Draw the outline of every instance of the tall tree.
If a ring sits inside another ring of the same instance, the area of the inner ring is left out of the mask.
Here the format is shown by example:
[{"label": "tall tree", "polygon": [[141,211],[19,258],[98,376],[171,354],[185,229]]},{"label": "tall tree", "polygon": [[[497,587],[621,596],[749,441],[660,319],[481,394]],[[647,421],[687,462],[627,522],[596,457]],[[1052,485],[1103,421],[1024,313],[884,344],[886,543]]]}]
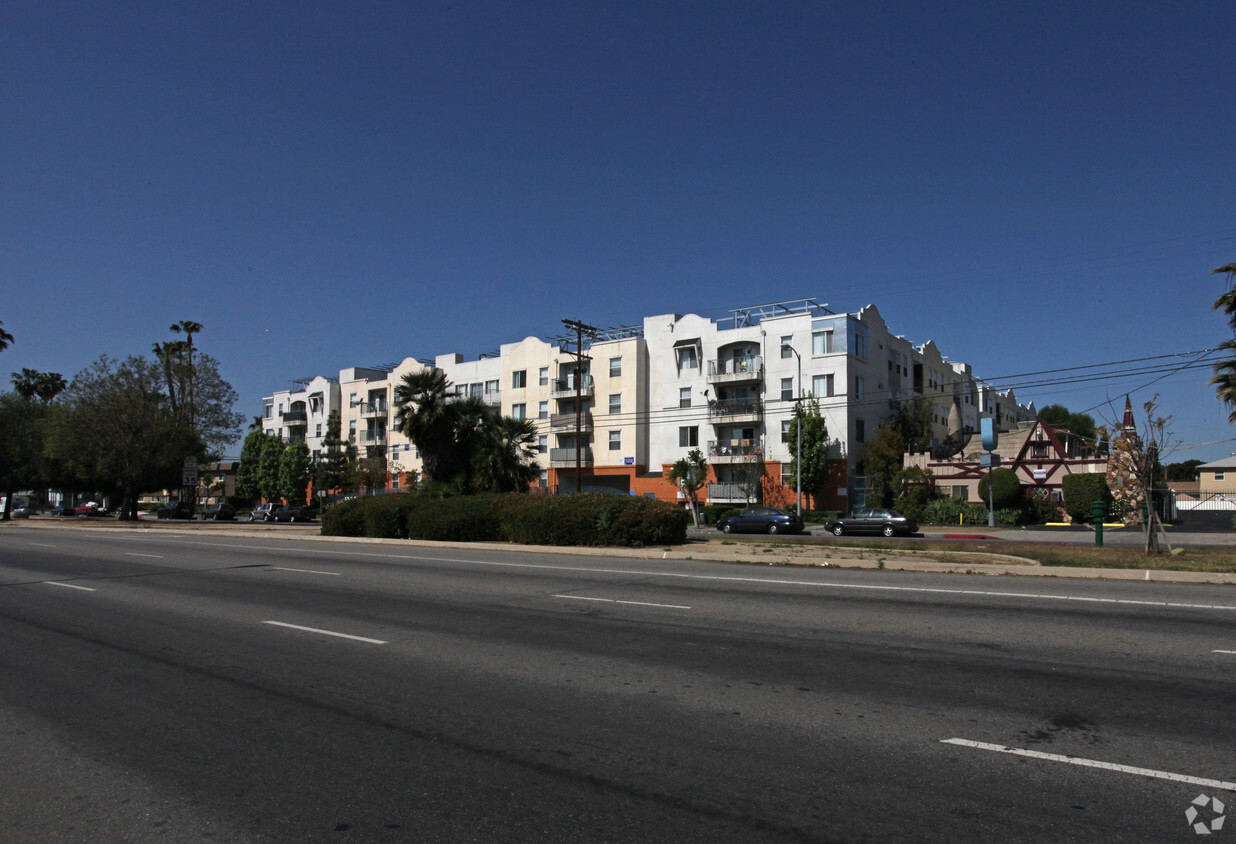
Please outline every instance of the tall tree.
[{"label": "tall tree", "polygon": [[338,410],[333,410],[329,413],[326,428],[326,435],[323,440],[323,449],[314,471],[314,485],[316,490],[331,493],[338,490],[350,490],[351,480],[355,477],[358,458],[355,444],[344,441],[341,435],[341,420]]},{"label": "tall tree", "polygon": [[265,435],[260,456],[257,481],[259,495],[268,502],[275,502],[280,499],[279,471],[283,452],[286,446],[278,435],[272,433]]},{"label": "tall tree", "polygon": [[[1229,410],[1229,423],[1236,424],[1236,337],[1220,343],[1220,348],[1230,355],[1228,359],[1214,365],[1214,375],[1210,378],[1208,384],[1215,387],[1217,397]],[[1212,273],[1227,275],[1228,290],[1217,298],[1213,305],[1214,310],[1220,310],[1228,317],[1230,326],[1236,336],[1236,262],[1213,269]]]},{"label": "tall tree", "polygon": [[700,449],[696,448],[690,450],[685,458],[681,458],[672,465],[666,474],[666,478],[675,484],[682,492],[690,507],[695,527],[699,528],[699,516],[698,491],[707,481],[708,464]]},{"label": "tall tree", "polygon": [[240,457],[240,463],[237,469],[236,488],[237,495],[244,498],[255,499],[260,496],[259,475],[259,470],[262,452],[266,439],[266,435],[261,429],[250,431],[243,441]]},{"label": "tall tree", "polygon": [[890,421],[900,433],[906,450],[917,453],[929,452],[934,431],[933,403],[920,395],[909,400],[898,402]]},{"label": "tall tree", "polygon": [[197,454],[200,447],[193,433],[180,424],[161,388],[161,372],[158,363],[133,356],[117,363],[106,356],[76,376],[57,404],[50,428],[49,444],[52,455],[61,459],[77,479],[102,489],[115,488],[123,495],[122,518],[136,518],[137,497],[146,490],[178,486],[184,454]]},{"label": "tall tree", "polygon": [[818,398],[813,397],[799,403],[799,412],[791,422],[786,441],[786,446],[791,456],[791,473],[797,480],[799,469],[798,454],[800,453],[798,439],[801,430],[802,441],[801,448],[802,465],[801,475],[804,492],[808,493],[818,502],[823,495],[829,478],[828,452],[831,445],[825,420],[821,412]]},{"label": "tall tree", "polygon": [[176,334],[184,333],[186,336],[188,377],[187,382],[187,402],[190,425],[194,425],[195,405],[194,361],[193,356],[194,349],[193,340],[194,334],[201,332],[203,328],[202,324],[189,320],[182,320],[170,326],[169,330]]},{"label": "tall tree", "polygon": [[41,488],[46,477],[46,461],[44,457],[44,441],[47,421],[51,411],[47,402],[35,402],[33,397],[14,392],[0,393],[0,490],[5,496],[4,510],[0,517],[4,520],[10,519],[14,494],[19,490]]},{"label": "tall tree", "polygon": [[902,468],[906,449],[905,442],[897,425],[890,421],[879,426],[874,435],[866,444],[867,454],[864,463],[867,482],[867,506],[890,506],[895,491],[893,480]]},{"label": "tall tree", "polygon": [[291,504],[305,504],[306,491],[309,483],[311,466],[309,449],[304,441],[296,441],[287,446],[280,457],[279,481],[280,493]]},{"label": "tall tree", "polygon": [[[9,347],[14,341],[14,336],[0,327],[0,351],[3,351]],[[0,322],[0,326],[2,326],[3,322]]]}]

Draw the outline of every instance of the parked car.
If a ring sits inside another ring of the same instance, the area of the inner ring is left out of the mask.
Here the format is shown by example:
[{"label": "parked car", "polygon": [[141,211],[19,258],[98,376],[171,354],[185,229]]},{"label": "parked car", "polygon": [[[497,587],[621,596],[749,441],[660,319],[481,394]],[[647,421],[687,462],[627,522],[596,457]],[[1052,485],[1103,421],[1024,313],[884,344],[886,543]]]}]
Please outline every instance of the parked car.
[{"label": "parked car", "polygon": [[252,510],[249,517],[249,522],[262,521],[273,521],[275,512],[283,505],[272,503],[267,503],[260,505]]},{"label": "parked car", "polygon": [[278,522],[302,522],[311,521],[317,517],[317,513],[316,508],[307,506],[291,505],[285,505],[274,511],[274,520]]},{"label": "parked car", "polygon": [[25,506],[13,508],[10,514],[11,518],[28,518],[37,512],[35,507]]},{"label": "parked car", "polygon": [[77,514],[75,506],[63,504],[52,508],[49,512],[53,516],[69,516],[76,517]]},{"label": "parked car", "polygon": [[235,517],[235,508],[231,505],[225,502],[221,502],[209,506],[204,509],[201,514],[202,520],[233,520]]},{"label": "parked car", "polygon": [[95,516],[102,516],[107,514],[107,509],[97,502],[89,501],[78,505],[75,509],[76,515]]},{"label": "parked car", "polygon": [[752,507],[738,515],[724,517],[718,520],[716,527],[724,533],[745,532],[753,532],[773,534],[786,533],[802,533],[804,525],[800,517],[772,507]]},{"label": "parked car", "polygon": [[850,517],[835,519],[827,523],[826,529],[837,536],[849,534],[881,534],[888,537],[896,535],[911,535],[917,532],[918,528],[916,521],[893,510],[882,508],[869,508],[855,511]]},{"label": "parked car", "polygon": [[156,512],[157,519],[187,519],[191,518],[191,508],[189,502],[177,501],[170,501],[162,505]]}]

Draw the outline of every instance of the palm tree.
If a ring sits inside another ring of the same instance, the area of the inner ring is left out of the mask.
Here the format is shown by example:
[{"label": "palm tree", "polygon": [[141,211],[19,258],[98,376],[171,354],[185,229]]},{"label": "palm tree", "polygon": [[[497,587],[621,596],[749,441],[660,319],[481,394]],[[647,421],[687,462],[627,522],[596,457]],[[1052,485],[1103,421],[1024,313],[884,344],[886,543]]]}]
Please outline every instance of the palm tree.
[{"label": "palm tree", "polygon": [[[14,341],[14,336],[0,328],[0,351],[7,349]],[[0,322],[0,326],[2,326],[3,322]]]},{"label": "palm tree", "polygon": [[[1217,396],[1222,403],[1230,409],[1229,423],[1236,424],[1236,338],[1221,344],[1219,348],[1233,355],[1229,359],[1214,365],[1214,375],[1209,379],[1208,384],[1215,387]],[[1228,275],[1228,290],[1216,299],[1213,305],[1214,310],[1221,310],[1228,316],[1231,327],[1236,333],[1236,263],[1213,269],[1211,273],[1222,273]]]},{"label": "palm tree", "polygon": [[431,368],[405,374],[394,390],[393,400],[396,407],[395,428],[412,441],[420,453],[425,477],[436,482],[445,482],[458,475],[457,443],[458,415],[451,400],[451,384],[442,369]]},{"label": "palm tree", "polygon": [[530,420],[492,414],[479,430],[479,447],[474,454],[474,475],[478,488],[494,492],[527,492],[530,485],[540,477],[540,467],[536,461],[538,432],[535,424]]},{"label": "palm tree", "polygon": [[184,333],[187,338],[188,366],[188,395],[189,423],[192,427],[194,420],[193,358],[193,334],[201,332],[203,328],[202,324],[188,320],[183,320],[170,326],[170,330],[176,334]]}]

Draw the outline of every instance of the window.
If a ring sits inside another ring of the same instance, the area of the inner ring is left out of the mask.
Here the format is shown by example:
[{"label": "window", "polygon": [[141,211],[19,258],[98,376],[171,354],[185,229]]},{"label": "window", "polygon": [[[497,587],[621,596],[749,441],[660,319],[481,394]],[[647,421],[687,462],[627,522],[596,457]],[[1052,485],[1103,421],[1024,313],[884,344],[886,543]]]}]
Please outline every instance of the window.
[{"label": "window", "polygon": [[609,433],[609,450],[616,451],[621,449],[621,430],[611,430]]},{"label": "window", "polygon": [[861,376],[855,376],[855,398],[858,400],[863,400],[865,395],[865,379]]},{"label": "window", "polygon": [[400,474],[397,472],[393,472],[391,476],[391,489],[398,489],[400,486]]},{"label": "window", "polygon": [[698,447],[698,426],[683,426],[679,428],[679,440],[680,447]]},{"label": "window", "polygon": [[821,331],[813,332],[812,337],[812,354],[817,355],[830,354],[834,351],[833,342],[834,333],[831,329]]},{"label": "window", "polygon": [[537,447],[538,452],[543,454],[547,452],[548,448],[547,442],[548,440],[548,435],[539,435]]},{"label": "window", "polygon": [[540,401],[538,407],[538,419],[547,419],[549,414],[548,409],[548,401]]},{"label": "window", "polygon": [[609,359],[609,373],[610,377],[620,376],[622,373],[622,361],[621,357],[614,357]]},{"label": "window", "polygon": [[793,400],[793,379],[789,378],[783,378],[781,381],[781,400]]},{"label": "window", "polygon": [[499,392],[499,381],[495,379],[486,381],[484,385],[484,392],[487,394],[495,394]]},{"label": "window", "polygon": [[692,346],[685,346],[678,349],[678,365],[680,370],[685,369],[695,369],[699,367],[698,356],[696,347]]},{"label": "window", "polygon": [[538,386],[547,386],[549,379],[549,367],[540,367],[538,373]]},{"label": "window", "polygon": [[852,334],[852,346],[851,353],[861,359],[867,359],[867,338],[866,331],[862,329],[856,329]]},{"label": "window", "polygon": [[354,440],[356,435],[357,425],[357,420],[349,420],[349,439]]},{"label": "window", "polygon": [[609,414],[621,414],[621,394],[609,394]]},{"label": "window", "polygon": [[548,470],[542,470],[538,482],[538,486],[543,489],[548,488]]},{"label": "window", "polygon": [[356,406],[359,402],[357,393],[350,393],[349,398],[349,406]]},{"label": "window", "polygon": [[1214,471],[1214,480],[1217,482],[1221,482],[1225,480],[1225,471]]},{"label": "window", "polygon": [[264,404],[264,418],[271,418],[273,410],[273,404]]},{"label": "window", "polygon": [[517,403],[512,405],[511,415],[513,419],[522,420],[526,418],[526,403]]},{"label": "window", "polygon": [[691,388],[686,387],[680,388],[679,403],[679,408],[687,408],[691,407]]},{"label": "window", "polygon": [[833,374],[825,374],[823,375],[814,375],[812,381],[812,395],[815,397],[830,397],[834,395],[834,378]]},{"label": "window", "polygon": [[781,464],[780,477],[780,482],[783,487],[794,489],[796,485],[796,477],[791,465],[788,461]]},{"label": "window", "polygon": [[520,370],[512,372],[512,389],[522,389],[526,387],[526,370]]},{"label": "window", "polygon": [[322,437],[322,424],[317,422],[315,429],[315,437]]},{"label": "window", "polygon": [[789,435],[792,422],[791,420],[783,420],[781,423],[781,442],[785,443],[789,441]]},{"label": "window", "polygon": [[855,439],[857,443],[865,443],[865,421],[861,419],[855,419]]},{"label": "window", "polygon": [[780,339],[780,357],[783,359],[791,358],[793,356],[792,343],[792,336],[782,336]]}]

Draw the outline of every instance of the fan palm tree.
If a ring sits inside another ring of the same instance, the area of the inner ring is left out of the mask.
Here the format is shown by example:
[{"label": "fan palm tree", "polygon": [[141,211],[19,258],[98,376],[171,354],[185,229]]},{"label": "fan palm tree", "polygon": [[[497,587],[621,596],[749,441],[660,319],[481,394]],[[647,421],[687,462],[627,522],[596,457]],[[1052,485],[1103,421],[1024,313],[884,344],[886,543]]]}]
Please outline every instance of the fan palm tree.
[{"label": "fan palm tree", "polygon": [[[0,328],[0,351],[7,349],[14,341],[14,336]],[[2,326],[3,322],[0,322],[0,326]]]},{"label": "fan palm tree", "polygon": [[396,407],[395,428],[414,443],[421,456],[425,476],[433,482],[447,482],[458,476],[467,462],[467,453],[460,455],[461,411],[460,402],[452,400],[451,384],[443,370],[432,368],[405,374],[394,390],[393,400]]},{"label": "fan palm tree", "polygon": [[474,455],[475,470],[474,477],[478,488],[494,492],[527,492],[530,485],[540,477],[540,467],[536,461],[538,432],[536,426],[531,420],[491,414],[488,420],[480,429],[479,446]]}]

